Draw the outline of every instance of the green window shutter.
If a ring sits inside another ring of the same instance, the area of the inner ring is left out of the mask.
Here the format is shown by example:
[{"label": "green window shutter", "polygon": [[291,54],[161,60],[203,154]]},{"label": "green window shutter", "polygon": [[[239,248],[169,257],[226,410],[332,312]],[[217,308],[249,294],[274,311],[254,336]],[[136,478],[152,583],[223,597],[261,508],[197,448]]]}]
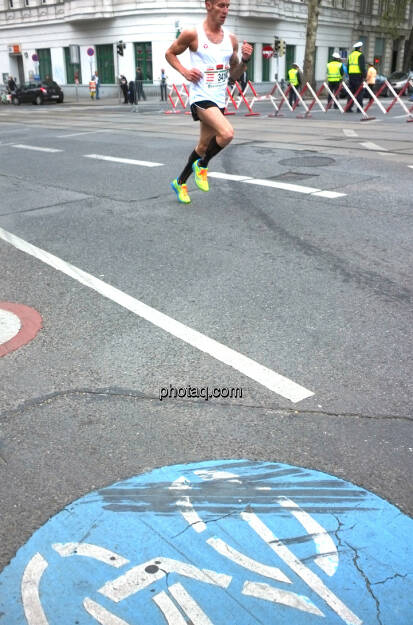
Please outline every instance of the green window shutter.
[{"label": "green window shutter", "polygon": [[43,82],[45,79],[47,75],[53,80],[52,70],[51,57],[50,49],[37,49],[36,52],[38,56],[39,60],[39,72],[40,78]]},{"label": "green window shutter", "polygon": [[143,78],[144,82],[151,83],[153,82],[152,50],[152,46],[151,42],[134,42],[135,58],[135,72],[137,67],[141,68],[143,74]]},{"label": "green window shutter", "polygon": [[70,51],[68,46],[64,50],[66,70],[66,78],[67,84],[75,84],[74,76],[76,71],[78,74],[79,81],[80,85],[82,82],[81,69],[80,64],[74,64],[70,63]]},{"label": "green window shutter", "polygon": [[114,57],[112,44],[105,44],[101,45],[95,45],[96,52],[96,56],[97,68],[100,79],[101,84],[114,84],[115,82]]}]

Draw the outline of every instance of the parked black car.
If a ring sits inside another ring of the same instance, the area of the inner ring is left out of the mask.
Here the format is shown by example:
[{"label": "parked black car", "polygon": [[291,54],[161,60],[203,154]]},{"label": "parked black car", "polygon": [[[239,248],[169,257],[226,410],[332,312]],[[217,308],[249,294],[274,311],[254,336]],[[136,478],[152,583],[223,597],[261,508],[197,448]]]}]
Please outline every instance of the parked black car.
[{"label": "parked black car", "polygon": [[64,99],[64,93],[58,84],[53,81],[44,81],[40,83],[27,83],[16,88],[12,95],[12,102],[17,105],[25,102],[29,102],[40,105],[46,102],[54,101],[60,103],[62,103]]}]

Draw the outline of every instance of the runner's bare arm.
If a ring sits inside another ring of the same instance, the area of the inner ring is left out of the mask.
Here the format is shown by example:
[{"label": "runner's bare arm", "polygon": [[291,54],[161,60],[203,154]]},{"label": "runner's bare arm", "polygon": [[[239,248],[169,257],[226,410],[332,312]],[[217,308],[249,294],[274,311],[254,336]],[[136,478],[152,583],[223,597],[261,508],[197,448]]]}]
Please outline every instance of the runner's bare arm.
[{"label": "runner's bare arm", "polygon": [[203,74],[198,69],[194,68],[188,69],[184,67],[177,57],[189,48],[196,51],[197,45],[197,33],[196,29],[189,29],[183,31],[179,36],[172,44],[165,53],[165,57],[168,63],[176,70],[187,80],[195,83],[199,81]]},{"label": "runner's bare arm", "polygon": [[237,80],[246,70],[248,61],[252,55],[253,49],[251,45],[248,42],[244,41],[241,47],[241,60],[239,60],[238,53],[238,42],[236,36],[232,34],[230,35],[233,46],[233,53],[230,60],[230,76],[233,80]]}]

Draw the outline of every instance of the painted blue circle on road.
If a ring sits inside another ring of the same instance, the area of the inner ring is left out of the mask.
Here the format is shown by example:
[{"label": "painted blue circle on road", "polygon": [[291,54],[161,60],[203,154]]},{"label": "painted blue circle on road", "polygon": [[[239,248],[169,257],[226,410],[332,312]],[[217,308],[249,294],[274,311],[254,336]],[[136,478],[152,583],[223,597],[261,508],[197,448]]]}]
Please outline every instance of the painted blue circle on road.
[{"label": "painted blue circle on road", "polygon": [[409,625],[413,612],[412,586],[413,572],[413,520],[382,499],[350,483],[320,472],[283,464],[233,460],[163,467],[91,493],[65,508],[37,531],[0,575],[0,622],[9,625],[88,625],[188,625],[273,625],[339,625]]}]

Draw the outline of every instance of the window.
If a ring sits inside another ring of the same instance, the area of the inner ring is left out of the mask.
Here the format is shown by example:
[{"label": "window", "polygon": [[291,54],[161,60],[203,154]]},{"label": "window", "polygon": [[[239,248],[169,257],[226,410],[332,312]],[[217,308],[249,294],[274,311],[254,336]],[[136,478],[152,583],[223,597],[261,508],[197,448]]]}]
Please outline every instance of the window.
[{"label": "window", "polygon": [[13,0],[9,0],[9,8],[13,8]]},{"label": "window", "polygon": [[151,42],[140,42],[138,43],[134,43],[135,53],[135,68],[140,67],[143,74],[143,78],[144,82],[153,82],[152,53],[152,46]]},{"label": "window", "polygon": [[[373,6],[373,1],[371,0],[360,0],[360,13],[366,15],[371,15],[372,13]],[[384,1],[383,0],[380,0],[380,1]],[[387,1],[388,0],[384,0],[385,1]]]},{"label": "window", "polygon": [[70,62],[70,51],[68,46],[64,48],[66,71],[66,78],[67,84],[76,84],[75,78],[77,78],[80,85],[82,82],[81,68],[80,64],[74,63],[74,64]]}]

